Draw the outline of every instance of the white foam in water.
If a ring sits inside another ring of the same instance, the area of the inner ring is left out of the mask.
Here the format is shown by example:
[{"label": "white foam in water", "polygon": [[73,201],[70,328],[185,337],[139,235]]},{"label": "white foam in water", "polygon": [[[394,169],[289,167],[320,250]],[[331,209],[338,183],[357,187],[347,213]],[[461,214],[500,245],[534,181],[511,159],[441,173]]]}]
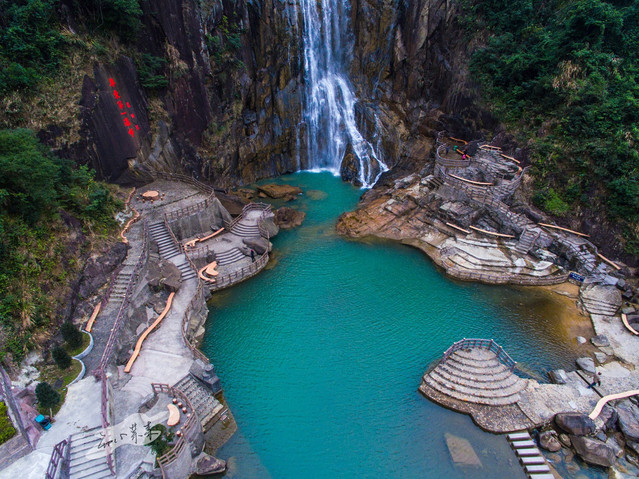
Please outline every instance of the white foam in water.
[{"label": "white foam in water", "polygon": [[350,82],[346,74],[347,57],[352,48],[349,21],[349,3],[343,0],[300,0],[303,20],[304,61],[306,92],[304,117],[308,127],[307,145],[310,171],[328,171],[339,175],[342,160],[349,143],[359,163],[359,179],[364,187],[372,187],[383,172],[389,170],[379,153],[364,137],[358,129],[355,118],[356,99]]}]

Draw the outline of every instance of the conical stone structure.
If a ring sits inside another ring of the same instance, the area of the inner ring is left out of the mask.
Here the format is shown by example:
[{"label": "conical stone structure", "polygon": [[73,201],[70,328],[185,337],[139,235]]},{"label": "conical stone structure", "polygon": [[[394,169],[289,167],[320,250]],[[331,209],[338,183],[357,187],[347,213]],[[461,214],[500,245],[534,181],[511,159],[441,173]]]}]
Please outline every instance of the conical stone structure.
[{"label": "conical stone structure", "polygon": [[474,347],[470,348],[459,349],[444,357],[436,367],[423,376],[421,390],[427,397],[430,388],[453,399],[470,403],[492,406],[504,406],[515,404],[520,398],[518,393],[526,387],[527,381],[514,374],[511,367],[507,366],[499,358],[498,353],[484,347]]}]

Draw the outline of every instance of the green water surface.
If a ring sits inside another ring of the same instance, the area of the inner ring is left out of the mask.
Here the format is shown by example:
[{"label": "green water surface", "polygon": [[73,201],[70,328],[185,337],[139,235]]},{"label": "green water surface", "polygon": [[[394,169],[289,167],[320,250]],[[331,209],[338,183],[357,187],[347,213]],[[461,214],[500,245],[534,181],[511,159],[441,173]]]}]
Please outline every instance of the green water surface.
[{"label": "green water surface", "polygon": [[[424,370],[454,342],[464,337],[493,338],[532,375],[542,375],[546,369],[572,366],[574,358],[572,339],[556,333],[549,296],[523,290],[452,281],[439,273],[423,253],[403,245],[381,241],[355,242],[336,236],[334,225],[340,213],[354,209],[362,191],[326,173],[300,173],[271,181],[299,185],[305,194],[289,205],[308,213],[302,227],[281,233],[273,239],[274,251],[269,267],[253,279],[216,294],[212,302],[203,349],[215,365],[224,387],[226,398],[239,426],[238,432],[216,455],[229,460],[229,478],[525,478],[504,437],[485,433],[474,426],[470,417],[438,407],[417,392]],[[482,463],[482,468],[454,466],[444,440],[446,431],[470,441]]]}]

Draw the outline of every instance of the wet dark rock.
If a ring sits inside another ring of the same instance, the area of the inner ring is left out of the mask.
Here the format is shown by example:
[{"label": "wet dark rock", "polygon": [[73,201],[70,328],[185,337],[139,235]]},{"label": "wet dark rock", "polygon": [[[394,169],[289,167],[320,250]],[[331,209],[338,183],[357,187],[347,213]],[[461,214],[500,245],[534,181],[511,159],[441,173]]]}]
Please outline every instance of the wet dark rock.
[{"label": "wet dark rock", "polygon": [[604,335],[598,335],[591,338],[591,340],[592,344],[597,347],[606,347],[610,345],[608,338]]},{"label": "wet dark rock", "polygon": [[169,292],[177,292],[181,286],[181,272],[176,265],[169,261],[164,260],[159,262],[151,261],[149,263],[146,280],[152,290],[156,292],[163,289]]},{"label": "wet dark rock", "polygon": [[560,413],[555,416],[555,422],[561,430],[571,435],[580,436],[591,434],[597,429],[594,421],[584,414],[571,412],[566,413]]},{"label": "wet dark rock", "polygon": [[539,436],[539,443],[541,447],[551,452],[558,452],[561,448],[561,444],[559,440],[555,431],[550,430],[542,432]]},{"label": "wet dark rock", "polygon": [[627,400],[625,400],[616,406],[618,417],[619,426],[627,441],[631,442],[635,442],[639,441],[639,407]]},{"label": "wet dark rock", "polygon": [[95,258],[90,258],[87,262],[81,277],[78,289],[78,293],[81,298],[86,298],[90,297],[98,291],[109,279],[112,272],[123,262],[126,257],[128,246],[122,242],[118,242],[102,255]]},{"label": "wet dark rock", "polygon": [[568,381],[568,377],[564,369],[558,369],[560,370],[556,370],[550,371],[549,375],[552,382],[556,384],[566,384]]},{"label": "wet dark rock", "polygon": [[600,419],[604,422],[603,429],[609,431],[615,431],[618,419],[618,414],[616,409],[606,404],[602,410],[599,416]]},{"label": "wet dark rock", "polygon": [[560,442],[566,447],[571,447],[571,443],[570,439],[568,435],[564,433],[560,433],[558,436]]},{"label": "wet dark rock", "polygon": [[609,467],[615,464],[616,460],[616,450],[605,443],[599,440],[581,436],[571,436],[571,439],[573,447],[577,453],[585,462],[605,467]]},{"label": "wet dark rock", "polygon": [[588,373],[593,374],[596,372],[595,365],[593,359],[588,357],[581,357],[583,358],[578,358],[576,361],[577,366],[584,371]]},{"label": "wet dark rock", "polygon": [[275,216],[275,222],[280,228],[285,229],[290,229],[301,225],[306,216],[306,212],[299,211],[292,208],[285,207],[281,207],[276,211]]}]

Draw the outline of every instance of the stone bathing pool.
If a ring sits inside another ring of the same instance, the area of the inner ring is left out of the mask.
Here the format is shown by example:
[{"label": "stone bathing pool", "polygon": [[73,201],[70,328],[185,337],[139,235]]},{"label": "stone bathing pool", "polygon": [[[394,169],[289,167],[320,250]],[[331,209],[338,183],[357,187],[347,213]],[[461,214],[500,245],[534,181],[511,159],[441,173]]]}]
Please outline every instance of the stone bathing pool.
[{"label": "stone bathing pool", "polygon": [[[532,376],[542,380],[549,368],[571,368],[577,355],[573,331],[559,317],[564,304],[559,296],[532,289],[519,289],[453,281],[439,273],[424,254],[406,246],[382,241],[352,242],[337,236],[334,227],[340,213],[355,208],[362,191],[328,173],[304,172],[270,181],[300,186],[305,193],[289,205],[308,213],[302,226],[274,237],[274,254],[270,265],[259,276],[214,296],[202,349],[215,365],[224,387],[226,398],[238,424],[238,432],[216,454],[230,463],[227,477],[288,479],[311,478],[526,478],[505,438],[480,431],[468,416],[449,411],[422,397],[416,390],[428,365],[455,341],[464,337],[494,338]],[[470,441],[483,467],[453,465],[443,434],[450,433]],[[606,477],[603,470],[582,468],[583,477]]]}]

